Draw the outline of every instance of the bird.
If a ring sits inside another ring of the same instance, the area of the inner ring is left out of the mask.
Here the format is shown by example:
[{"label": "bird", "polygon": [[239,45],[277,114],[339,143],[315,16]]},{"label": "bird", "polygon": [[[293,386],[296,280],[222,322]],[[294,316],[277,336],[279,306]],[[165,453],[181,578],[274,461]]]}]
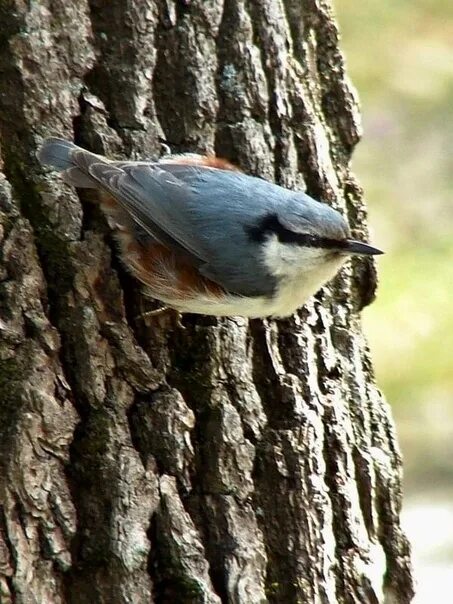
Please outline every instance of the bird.
[{"label": "bird", "polygon": [[95,154],[61,138],[51,137],[44,141],[37,153],[39,161],[61,172],[64,182],[77,188],[88,188],[97,190],[99,203],[118,242],[122,263],[144,287],[144,294],[179,312],[218,316],[240,316],[248,318],[289,317],[335,275],[350,256],[373,256],[384,252],[366,243],[352,239],[348,223],[338,211],[300,191],[290,190],[261,178],[246,174],[226,159],[189,153],[164,157],[156,161],[117,161]]}]

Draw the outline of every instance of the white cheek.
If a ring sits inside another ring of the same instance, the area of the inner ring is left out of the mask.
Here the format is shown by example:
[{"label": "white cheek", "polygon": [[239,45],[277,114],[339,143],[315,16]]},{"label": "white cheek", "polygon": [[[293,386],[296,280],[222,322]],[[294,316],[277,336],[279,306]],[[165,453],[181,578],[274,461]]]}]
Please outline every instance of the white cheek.
[{"label": "white cheek", "polygon": [[264,246],[264,257],[267,268],[275,277],[279,278],[280,283],[278,291],[274,299],[274,309],[273,314],[277,316],[284,316],[290,314],[316,292],[337,273],[341,266],[347,258],[346,256],[334,256],[319,248],[304,248],[294,245],[282,245],[276,237],[269,240]]},{"label": "white cheek", "polygon": [[281,244],[275,235],[267,241],[264,246],[264,256],[266,265],[272,274],[277,277],[287,277],[299,275],[302,273],[309,272],[316,270],[326,262],[326,257],[324,251],[318,248],[312,247],[300,247],[296,245],[289,245]]}]

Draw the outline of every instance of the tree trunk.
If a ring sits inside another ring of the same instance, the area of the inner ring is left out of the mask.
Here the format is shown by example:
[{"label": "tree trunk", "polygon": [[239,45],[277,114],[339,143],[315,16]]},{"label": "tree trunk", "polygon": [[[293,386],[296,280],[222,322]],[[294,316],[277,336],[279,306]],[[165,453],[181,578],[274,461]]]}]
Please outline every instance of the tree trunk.
[{"label": "tree trunk", "polygon": [[34,153],[45,135],[61,134],[96,152],[119,157],[159,157],[163,138],[174,152],[216,152],[247,171],[308,192],[345,212],[357,237],[367,237],[362,193],[349,169],[350,156],[361,130],[357,102],[345,72],[329,0],[88,0],[0,1],[0,107],[1,177],[0,386],[1,477],[0,566],[2,603],[279,603],[408,603],[412,596],[409,546],[400,526],[401,460],[389,409],[375,385],[368,350],[361,331],[359,311],[374,298],[375,270],[371,260],[354,260],[290,320],[270,321],[184,316],[183,326],[139,317],[154,304],[145,301],[138,286],[119,264],[106,222],[97,207],[38,164]]}]

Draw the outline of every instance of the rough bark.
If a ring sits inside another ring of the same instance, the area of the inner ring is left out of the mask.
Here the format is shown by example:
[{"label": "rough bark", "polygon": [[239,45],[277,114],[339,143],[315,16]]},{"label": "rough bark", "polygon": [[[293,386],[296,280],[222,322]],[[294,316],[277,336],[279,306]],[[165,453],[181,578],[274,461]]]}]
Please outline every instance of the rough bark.
[{"label": "rough bark", "polygon": [[368,261],[354,260],[292,319],[277,321],[183,317],[184,327],[136,318],[149,305],[119,263],[105,222],[97,207],[38,165],[34,152],[44,137],[57,132],[97,152],[123,157],[158,157],[164,138],[174,151],[216,152],[251,172],[291,187],[303,188],[346,213],[356,235],[367,236],[361,190],[350,171],[349,160],[360,130],[357,102],[346,75],[335,22],[328,0],[112,0],[43,0],[39,2],[0,0],[0,138],[1,150],[0,411],[0,569],[1,603],[273,603],[372,603],[384,601],[405,604],[412,598],[409,546],[400,526],[401,460],[389,409],[375,385],[369,353],[360,328],[360,309],[374,298],[375,269]]}]

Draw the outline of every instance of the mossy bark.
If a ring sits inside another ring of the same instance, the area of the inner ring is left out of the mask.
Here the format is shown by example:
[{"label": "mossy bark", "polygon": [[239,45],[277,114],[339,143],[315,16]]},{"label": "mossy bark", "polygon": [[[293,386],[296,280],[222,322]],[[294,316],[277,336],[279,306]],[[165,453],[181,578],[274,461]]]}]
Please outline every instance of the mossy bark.
[{"label": "mossy bark", "polygon": [[0,207],[1,211],[0,350],[0,597],[2,603],[263,603],[371,603],[383,601],[405,604],[412,598],[409,546],[400,526],[401,460],[389,409],[375,385],[369,353],[361,331],[359,311],[374,298],[376,270],[369,260],[355,260],[291,319],[276,321],[184,317],[182,325],[140,319],[142,308],[152,306],[120,265],[106,224],[97,207],[38,164],[34,153],[44,137],[57,132],[97,152],[120,157],[159,157],[164,139],[173,151],[215,152],[250,172],[304,190],[345,212],[357,237],[366,237],[366,215],[361,191],[350,171],[350,158],[360,130],[357,100],[345,73],[336,24],[328,0],[112,0],[45,0],[38,2],[0,0]]}]

